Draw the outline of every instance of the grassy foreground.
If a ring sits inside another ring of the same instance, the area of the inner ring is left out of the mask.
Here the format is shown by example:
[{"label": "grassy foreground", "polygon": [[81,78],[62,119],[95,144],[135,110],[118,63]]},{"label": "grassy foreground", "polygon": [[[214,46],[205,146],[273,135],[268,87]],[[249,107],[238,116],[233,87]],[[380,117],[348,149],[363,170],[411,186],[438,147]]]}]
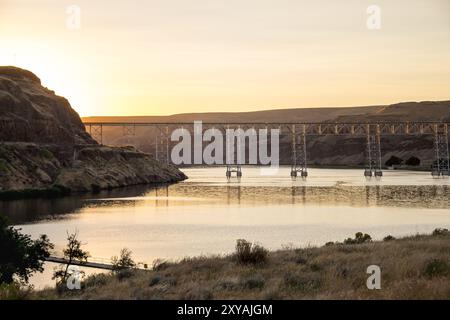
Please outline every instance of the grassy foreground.
[{"label": "grassy foreground", "polygon": [[[372,242],[363,236],[357,241],[349,239],[343,243],[329,244],[323,247],[291,248],[270,252],[256,246],[255,255],[246,260],[236,253],[229,256],[187,258],[175,263],[159,262],[152,271],[124,270],[114,274],[100,274],[88,277],[83,283],[81,290],[49,289],[32,293],[28,298],[37,299],[450,299],[450,234],[446,229],[436,231],[431,235],[419,235],[398,239],[387,238],[383,241]],[[369,276],[366,272],[369,265],[378,265],[381,269],[381,290],[369,290],[365,284]]]}]

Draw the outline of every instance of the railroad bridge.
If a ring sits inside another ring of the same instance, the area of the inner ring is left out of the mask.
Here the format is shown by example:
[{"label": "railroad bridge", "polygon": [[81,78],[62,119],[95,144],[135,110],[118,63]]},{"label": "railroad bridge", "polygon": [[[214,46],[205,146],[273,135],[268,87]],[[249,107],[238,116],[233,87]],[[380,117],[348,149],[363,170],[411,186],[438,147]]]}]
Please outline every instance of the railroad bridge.
[{"label": "railroad bridge", "polygon": [[[325,136],[329,135],[362,137],[366,138],[366,165],[363,176],[369,177],[382,177],[381,150],[381,136],[415,136],[426,135],[434,137],[434,160],[431,170],[432,177],[441,177],[450,175],[449,147],[448,143],[449,123],[445,122],[369,122],[347,123],[336,122],[298,123],[289,122],[277,123],[234,123],[202,122],[202,130],[214,129],[224,132],[228,129],[256,129],[278,129],[281,134],[288,134],[291,138],[291,178],[299,176],[305,179],[308,175],[306,140],[312,136]],[[195,123],[189,122],[133,122],[84,122],[87,131],[99,142],[103,143],[104,127],[121,127],[124,136],[134,136],[138,127],[152,127],[155,131],[154,153],[156,160],[170,162],[170,135],[173,130],[182,128],[194,133]],[[226,174],[229,179],[234,172],[238,178],[242,176],[241,164],[227,164]]]}]

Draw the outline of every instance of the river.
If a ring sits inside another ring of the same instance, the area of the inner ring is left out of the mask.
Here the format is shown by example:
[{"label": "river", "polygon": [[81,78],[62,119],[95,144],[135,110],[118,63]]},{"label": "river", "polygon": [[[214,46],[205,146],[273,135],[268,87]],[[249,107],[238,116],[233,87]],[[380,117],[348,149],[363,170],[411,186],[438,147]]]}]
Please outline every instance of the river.
[{"label": "river", "polygon": [[[427,172],[397,171],[385,171],[383,178],[366,180],[361,169],[310,169],[307,180],[291,180],[288,167],[281,167],[279,171],[269,175],[257,167],[244,167],[242,180],[226,180],[224,167],[182,169],[190,179],[183,182],[167,186],[144,186],[124,188],[100,193],[47,200],[36,199],[30,200],[0,201],[0,210],[9,217],[18,228],[34,237],[45,233],[56,246],[54,250],[61,251],[65,243],[66,233],[77,231],[81,240],[92,257],[109,258],[125,247],[132,250],[135,261],[151,264],[156,259],[178,260],[184,257],[215,254],[225,254],[233,251],[236,240],[241,238],[257,242],[270,249],[279,249],[286,246],[322,245],[329,241],[341,241],[359,231],[370,234],[374,239],[382,239],[385,235],[401,236],[429,232],[438,227],[450,228],[450,178],[435,179]],[[30,282],[38,288],[53,284],[51,277],[53,265],[47,262],[44,274],[34,275]]]}]

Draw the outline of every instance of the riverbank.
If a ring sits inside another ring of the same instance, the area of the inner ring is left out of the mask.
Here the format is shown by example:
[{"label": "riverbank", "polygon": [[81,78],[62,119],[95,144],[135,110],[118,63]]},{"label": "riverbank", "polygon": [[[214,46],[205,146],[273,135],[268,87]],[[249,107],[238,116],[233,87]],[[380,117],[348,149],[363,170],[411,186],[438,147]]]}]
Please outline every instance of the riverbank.
[{"label": "riverbank", "polygon": [[[126,270],[113,274],[100,274],[88,277],[82,284],[82,289],[74,291],[51,289],[29,293],[26,298],[37,299],[209,299],[450,299],[450,234],[448,230],[438,229],[431,235],[418,235],[397,239],[388,236],[382,241],[373,242],[362,234],[354,239],[348,239],[341,243],[329,243],[323,247],[287,248],[278,251],[268,252],[258,246],[250,254],[241,247],[240,253],[224,256],[186,258],[178,262],[156,262],[152,271]],[[367,280],[370,275],[366,273],[369,265],[378,265],[381,269],[381,290],[369,290],[366,285]]]}]

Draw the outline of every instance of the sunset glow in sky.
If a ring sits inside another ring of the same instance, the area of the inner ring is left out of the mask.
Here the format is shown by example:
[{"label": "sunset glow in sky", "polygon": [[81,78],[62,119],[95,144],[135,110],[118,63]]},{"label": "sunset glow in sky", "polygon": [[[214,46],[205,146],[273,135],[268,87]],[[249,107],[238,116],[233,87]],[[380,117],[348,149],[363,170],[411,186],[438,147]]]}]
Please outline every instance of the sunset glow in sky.
[{"label": "sunset glow in sky", "polygon": [[[44,85],[69,99],[72,105],[82,116],[97,115],[157,115],[192,112],[241,111],[277,108],[389,104],[402,101],[450,100],[450,0],[308,0],[130,0],[126,1],[86,0],[0,0],[0,65],[14,65],[28,69],[40,77]],[[381,9],[381,30],[370,30],[367,26],[367,8],[374,4]],[[66,23],[71,13],[65,12],[70,4],[81,8],[79,28],[72,28]]]}]

